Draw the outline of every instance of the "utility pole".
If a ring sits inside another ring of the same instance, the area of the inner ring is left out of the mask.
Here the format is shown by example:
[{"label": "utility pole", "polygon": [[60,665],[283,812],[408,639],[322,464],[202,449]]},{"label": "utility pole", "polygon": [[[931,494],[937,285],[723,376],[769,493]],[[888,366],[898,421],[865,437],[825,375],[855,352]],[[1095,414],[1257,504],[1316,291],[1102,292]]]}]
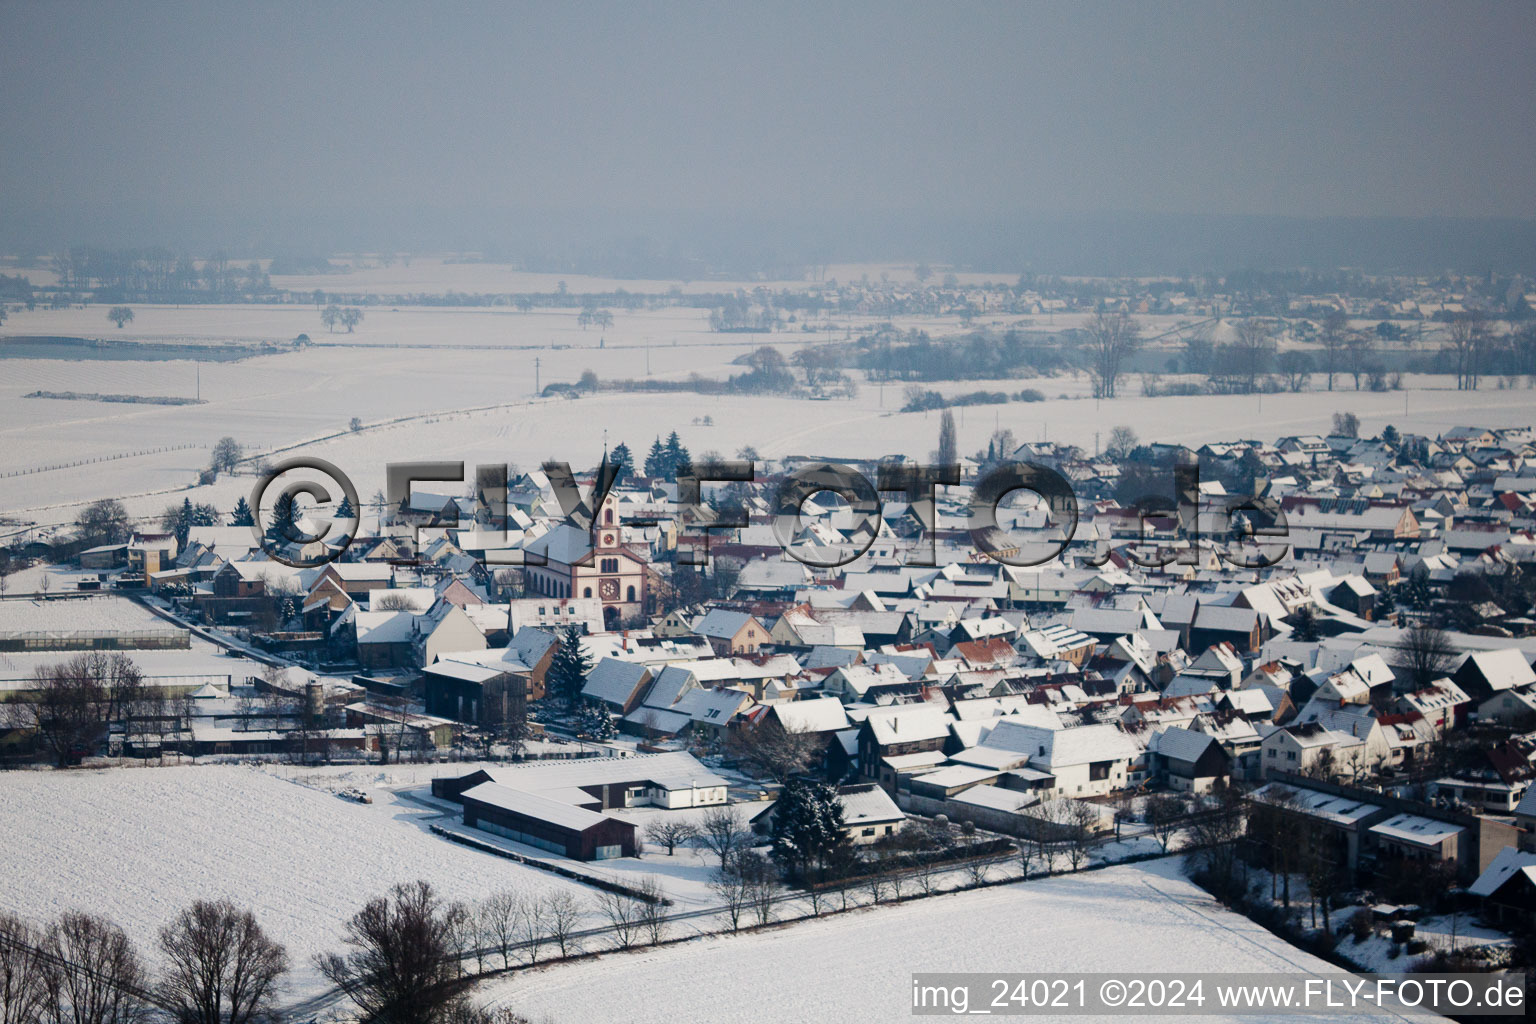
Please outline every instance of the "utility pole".
[{"label": "utility pole", "polygon": [[537,397],[540,392],[540,358],[536,356],[535,361],[535,387],[534,396]]},{"label": "utility pole", "polygon": [[196,373],[196,398],[199,403],[200,401],[200,361],[195,361]]}]

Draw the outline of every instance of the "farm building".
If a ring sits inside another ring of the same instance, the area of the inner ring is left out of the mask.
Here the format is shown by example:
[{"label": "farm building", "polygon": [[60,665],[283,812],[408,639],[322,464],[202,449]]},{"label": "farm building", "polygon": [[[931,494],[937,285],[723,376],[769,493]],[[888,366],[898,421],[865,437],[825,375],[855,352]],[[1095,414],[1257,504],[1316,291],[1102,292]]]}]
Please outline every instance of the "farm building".
[{"label": "farm building", "polygon": [[481,782],[462,793],[464,824],[538,848],[562,854],[575,860],[590,861],[638,855],[635,824],[599,814],[594,808],[601,806],[601,798],[587,797],[580,805],[489,782]]},{"label": "farm building", "polygon": [[489,781],[506,788],[545,795],[598,809],[650,806],[672,809],[723,804],[727,801],[727,781],[714,773],[685,751],[626,757],[580,759],[480,770],[461,777],[433,779],[433,796],[457,801],[470,789]]}]

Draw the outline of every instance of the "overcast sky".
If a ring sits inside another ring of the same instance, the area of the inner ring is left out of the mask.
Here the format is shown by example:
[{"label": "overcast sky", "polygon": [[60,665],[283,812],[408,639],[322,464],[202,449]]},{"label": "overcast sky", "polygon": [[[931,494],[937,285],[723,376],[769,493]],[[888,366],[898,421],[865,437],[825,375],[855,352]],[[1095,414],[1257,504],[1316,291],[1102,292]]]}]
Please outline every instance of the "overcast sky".
[{"label": "overcast sky", "polygon": [[1536,3],[1072,3],[544,4],[532,6],[370,2],[364,3],[0,4],[0,222],[74,242],[106,235],[175,243],[227,234],[268,237],[322,222],[342,233],[373,222],[461,237],[502,214],[609,215],[621,226],[686,215],[701,219],[932,218],[1117,212],[1348,216],[1536,217]]}]

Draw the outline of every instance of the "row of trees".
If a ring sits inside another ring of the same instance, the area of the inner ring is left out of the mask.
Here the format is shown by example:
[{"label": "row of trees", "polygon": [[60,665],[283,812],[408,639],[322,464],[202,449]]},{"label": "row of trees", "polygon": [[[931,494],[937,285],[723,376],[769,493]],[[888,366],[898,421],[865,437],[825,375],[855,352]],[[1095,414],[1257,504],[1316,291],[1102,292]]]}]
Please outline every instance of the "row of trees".
[{"label": "row of trees", "polygon": [[122,249],[75,246],[49,260],[59,279],[59,287],[66,292],[94,291],[97,301],[173,302],[178,301],[221,301],[271,294],[272,288],[267,274],[255,261],[239,267],[225,254],[218,251],[200,262],[187,253],[177,254],[165,248]]},{"label": "row of trees", "polygon": [[0,914],[0,1020],[10,1024],[133,1024],[166,1018],[179,1024],[250,1024],[271,1019],[279,986],[291,966],[284,946],[267,935],[250,912],[225,901],[196,901],[159,932],[157,947],[163,961],[158,972],[153,971],[122,929],[102,916],[70,910],[42,929],[12,915]]},{"label": "row of trees", "polygon": [[78,764],[100,748],[114,725],[122,727],[125,737],[143,739],[168,727],[183,709],[173,707],[160,688],[147,686],[138,667],[126,654],[95,651],[79,654],[64,662],[35,669],[32,679],[32,699],[0,704],[0,713],[6,726],[32,734],[60,767]]}]

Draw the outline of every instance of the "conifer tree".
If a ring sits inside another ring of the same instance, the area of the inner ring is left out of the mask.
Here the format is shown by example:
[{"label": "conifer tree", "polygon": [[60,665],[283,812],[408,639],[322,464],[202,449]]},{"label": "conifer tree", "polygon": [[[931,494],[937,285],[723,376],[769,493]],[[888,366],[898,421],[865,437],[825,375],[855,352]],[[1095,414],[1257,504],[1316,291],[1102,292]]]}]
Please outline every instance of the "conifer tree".
[{"label": "conifer tree", "polygon": [[617,470],[617,479],[623,479],[629,476],[633,476],[635,471],[633,455],[627,445],[621,442],[610,452],[609,461]]},{"label": "conifer tree", "polygon": [[645,473],[647,477],[655,478],[660,477],[665,478],[667,474],[667,454],[659,437],[653,442],[645,462]]},{"label": "conifer tree", "polygon": [[845,832],[844,810],[835,788],[826,783],[802,777],[789,779],[775,804],[772,828],[773,855],[791,876],[803,877],[837,861],[839,848],[848,842]]},{"label": "conifer tree", "polygon": [[601,703],[587,698],[583,703],[577,717],[576,725],[579,732],[595,740],[603,740],[612,738],[616,732],[611,715]]},{"label": "conifer tree", "polygon": [[279,496],[274,505],[271,521],[266,529],[266,535],[269,540],[286,543],[296,539],[300,535],[295,525],[297,516],[293,497],[285,492]]},{"label": "conifer tree", "polygon": [[249,527],[253,525],[253,517],[246,499],[242,496],[238,500],[232,514],[232,525]]},{"label": "conifer tree", "polygon": [[190,498],[185,498],[177,515],[174,532],[180,550],[187,546],[190,529],[193,524],[193,508]]},{"label": "conifer tree", "polygon": [[562,630],[558,646],[546,674],[547,689],[566,704],[569,709],[575,710],[580,706],[582,689],[593,666],[590,654],[583,648],[581,631],[571,624]]}]

